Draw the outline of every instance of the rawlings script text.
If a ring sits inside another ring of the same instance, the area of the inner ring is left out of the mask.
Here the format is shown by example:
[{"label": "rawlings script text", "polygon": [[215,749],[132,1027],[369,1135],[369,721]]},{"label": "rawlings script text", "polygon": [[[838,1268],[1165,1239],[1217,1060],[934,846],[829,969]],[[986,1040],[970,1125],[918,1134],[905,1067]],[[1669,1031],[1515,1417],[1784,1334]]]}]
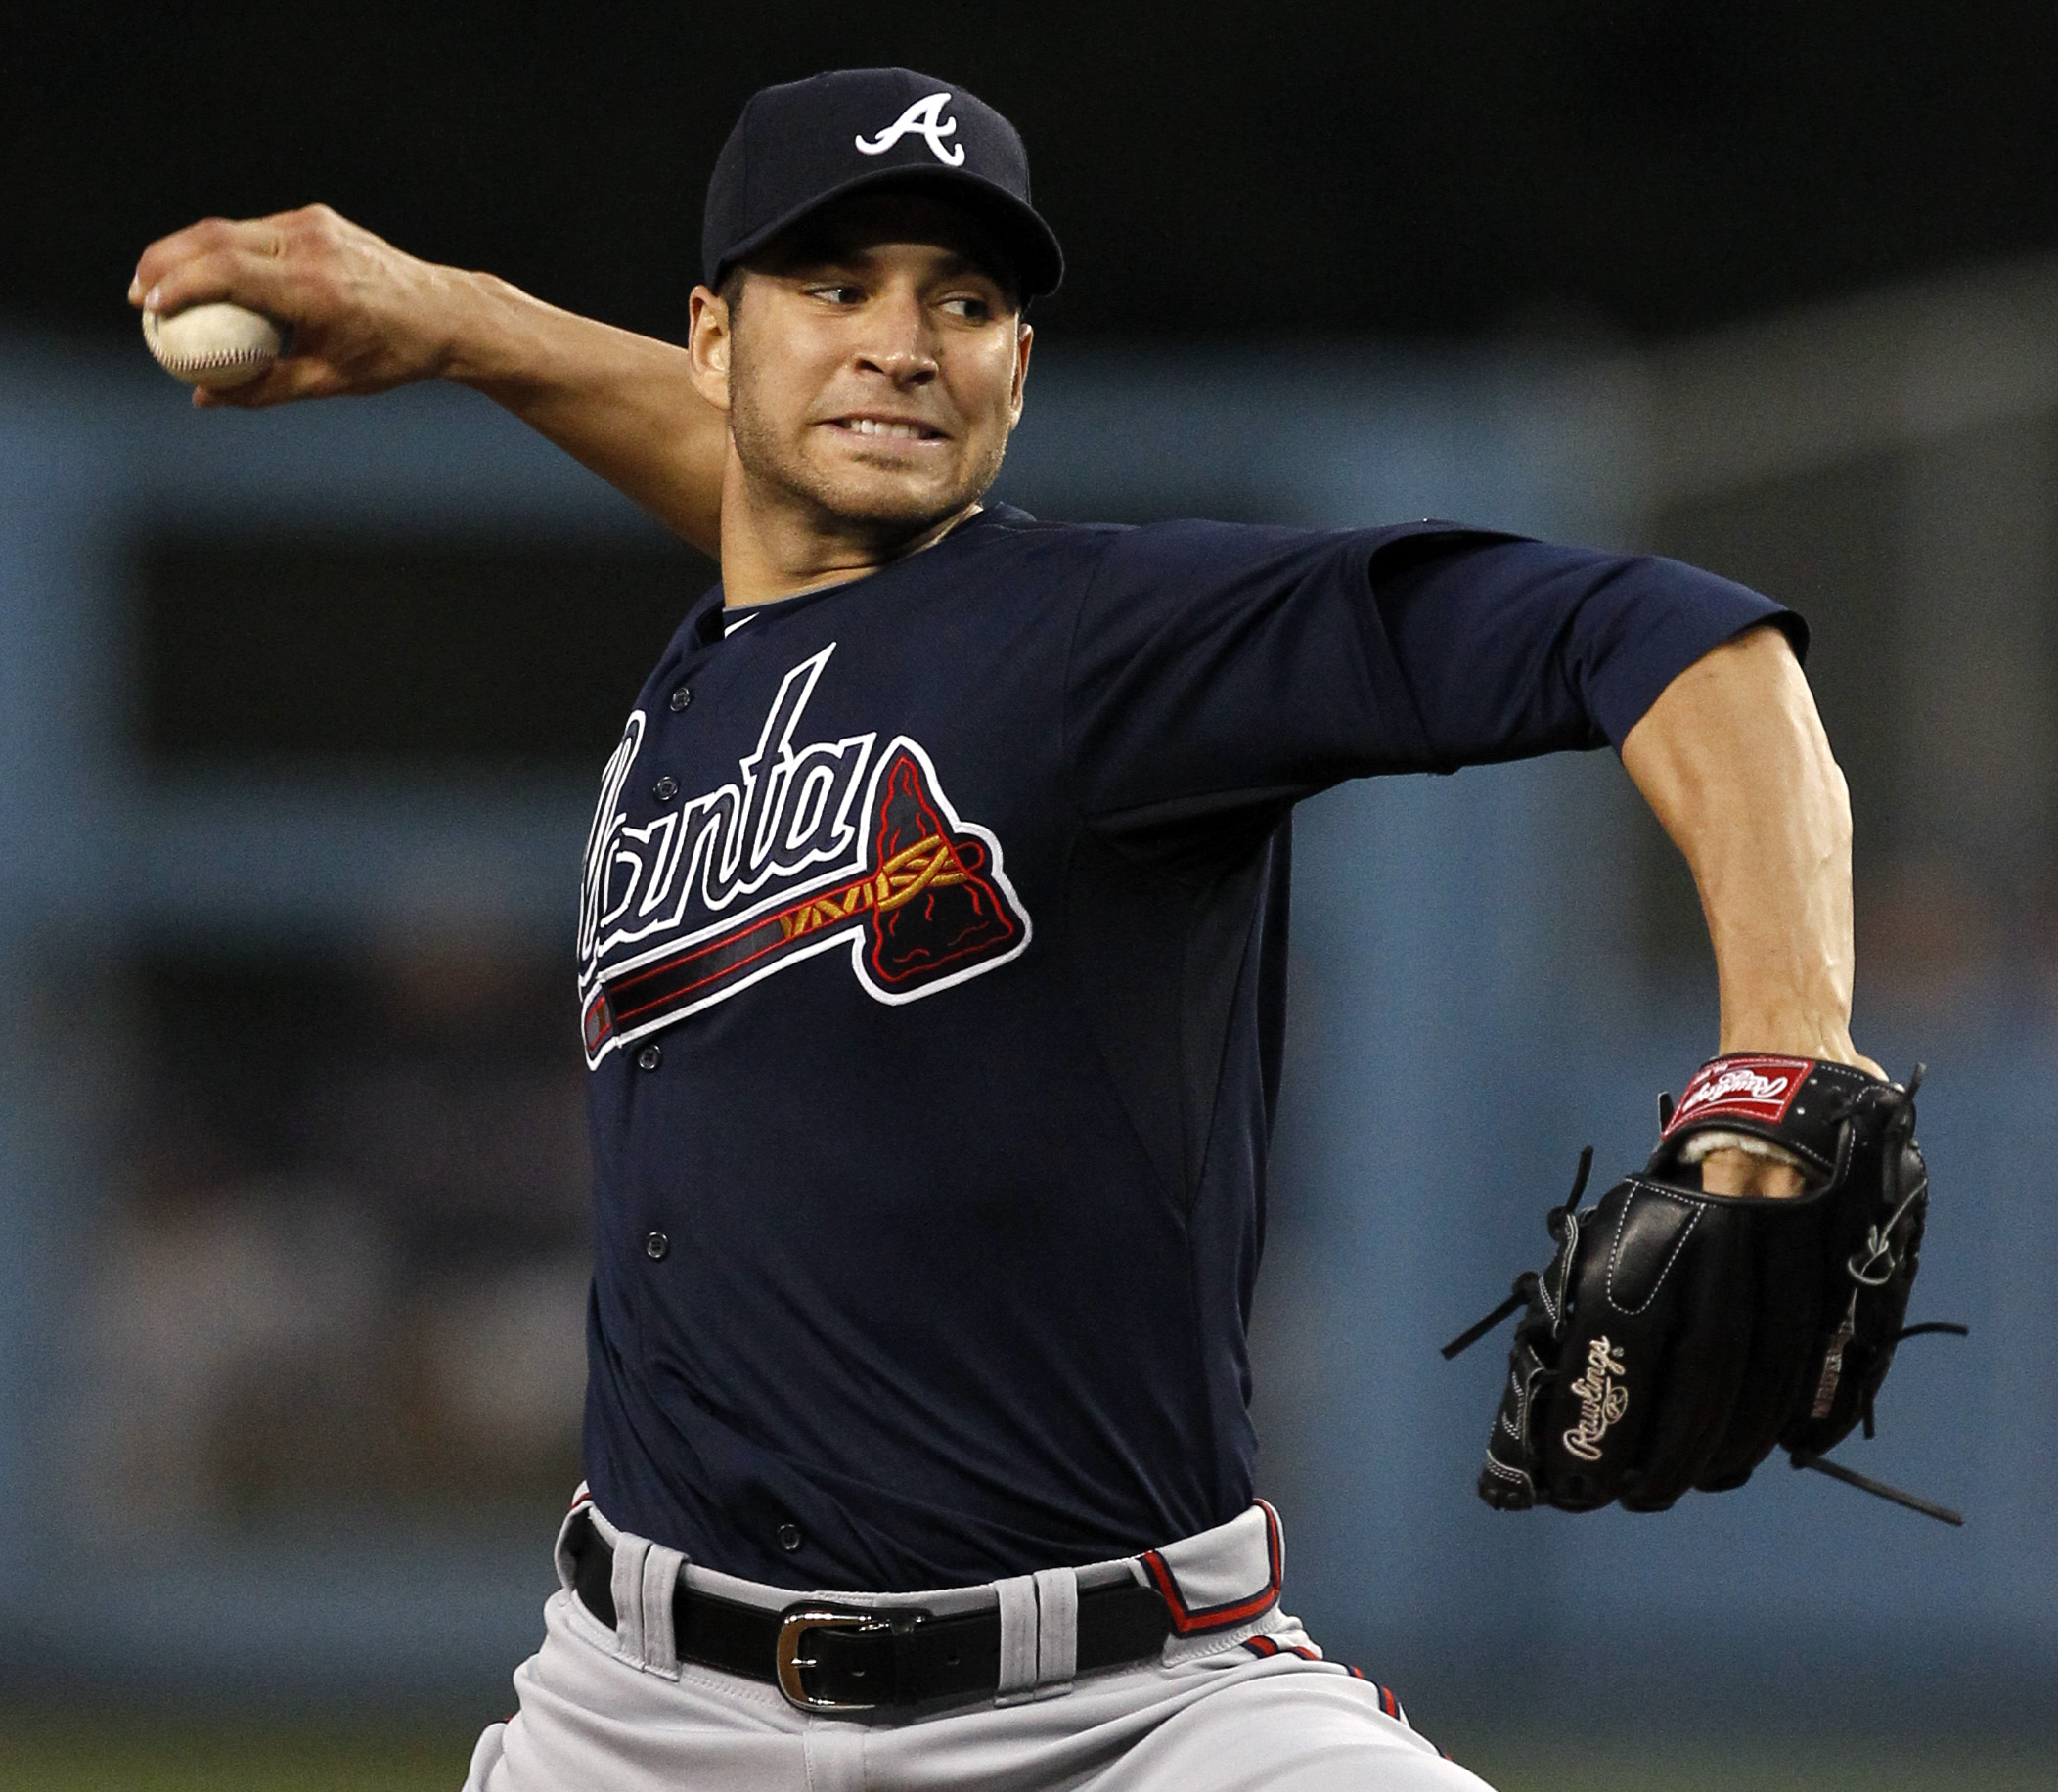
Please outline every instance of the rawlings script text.
[{"label": "rawlings script text", "polygon": [[1629,1403],[1625,1365],[1621,1350],[1602,1335],[1589,1342],[1586,1374],[1570,1384],[1570,1390],[1582,1403],[1579,1422],[1563,1434],[1562,1441],[1568,1452],[1588,1463],[1600,1460],[1602,1439],[1608,1428],[1625,1416]]},{"label": "rawlings script text", "polygon": [[1680,1103],[1680,1114],[1687,1114],[1689,1110],[1722,1103],[1737,1098],[1754,1101],[1771,1101],[1785,1094],[1792,1080],[1785,1076],[1767,1076],[1745,1068],[1730,1068],[1709,1082],[1689,1091]]}]

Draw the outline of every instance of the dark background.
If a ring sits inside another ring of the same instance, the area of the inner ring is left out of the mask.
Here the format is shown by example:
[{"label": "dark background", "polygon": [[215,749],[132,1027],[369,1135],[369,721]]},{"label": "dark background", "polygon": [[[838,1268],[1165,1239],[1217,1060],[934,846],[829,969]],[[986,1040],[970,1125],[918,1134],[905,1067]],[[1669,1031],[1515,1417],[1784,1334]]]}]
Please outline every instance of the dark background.
[{"label": "dark background", "polygon": [[969,86],[1013,117],[1031,145],[1039,200],[1066,244],[1073,273],[1044,321],[1080,336],[1676,332],[1910,272],[2058,243],[2058,10],[2043,0],[1499,0],[1250,7],[775,4],[534,8],[502,4],[141,7],[101,1],[10,16],[0,65],[7,227],[0,234],[0,302],[12,316],[69,331],[128,331],[121,290],[145,243],[202,214],[253,215],[321,199],[425,257],[491,269],[556,301],[658,335],[675,332],[694,278],[704,176],[742,100],[758,85],[841,65],[897,61]]}]

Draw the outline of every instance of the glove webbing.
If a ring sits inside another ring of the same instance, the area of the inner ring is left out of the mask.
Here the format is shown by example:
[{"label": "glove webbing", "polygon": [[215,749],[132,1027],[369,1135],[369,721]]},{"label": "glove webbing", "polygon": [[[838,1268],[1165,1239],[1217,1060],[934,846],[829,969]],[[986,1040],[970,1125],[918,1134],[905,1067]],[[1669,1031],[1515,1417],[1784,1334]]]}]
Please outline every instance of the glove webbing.
[{"label": "glove webbing", "polygon": [[[1441,1354],[1446,1361],[1454,1359],[1485,1336],[1511,1315],[1528,1304],[1540,1279],[1537,1272],[1525,1271],[1515,1280],[1510,1297],[1442,1349]],[[1559,1236],[1563,1226],[1577,1210],[1588,1180],[1594,1149],[1589,1145],[1583,1149],[1572,1189],[1566,1201],[1547,1216],[1547,1225],[1553,1237]]]}]

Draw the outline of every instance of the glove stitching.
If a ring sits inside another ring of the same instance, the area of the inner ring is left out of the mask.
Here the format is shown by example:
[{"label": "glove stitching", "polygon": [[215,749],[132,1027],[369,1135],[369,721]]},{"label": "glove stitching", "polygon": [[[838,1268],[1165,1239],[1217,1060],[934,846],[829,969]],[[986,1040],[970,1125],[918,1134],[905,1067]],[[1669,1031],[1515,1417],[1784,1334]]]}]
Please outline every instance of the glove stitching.
[{"label": "glove stitching", "polygon": [[1706,1210],[1705,1205],[1680,1200],[1660,1187],[1632,1178],[1631,1185],[1684,1207],[1691,1205],[1691,1214],[1642,1303],[1633,1309],[1619,1302],[1614,1293],[1615,1273],[1620,1262],[1624,1233],[1631,1202],[1626,1200],[1618,1215],[1614,1244],[1610,1254],[1606,1282],[1607,1298],[1610,1306],[1626,1316],[1635,1316],[1647,1311],[1657,1296],[1685,1243]]},{"label": "glove stitching", "polygon": [[[1564,1267],[1560,1274],[1560,1297],[1564,1286],[1569,1280],[1580,1235],[1582,1215],[1574,1209],[1564,1214],[1565,1232],[1558,1256]],[[1548,1272],[1537,1279],[1539,1296],[1551,1321],[1551,1330],[1554,1337],[1565,1318],[1561,1298],[1553,1298]]]},{"label": "glove stitching", "polygon": [[1510,1374],[1511,1391],[1514,1395],[1516,1403],[1515,1422],[1511,1424],[1505,1411],[1501,1414],[1500,1422],[1516,1440],[1518,1445],[1526,1444],[1530,1391],[1528,1375],[1518,1372],[1511,1364]]},{"label": "glove stitching", "polygon": [[1513,1389],[1516,1401],[1516,1411],[1512,1420],[1504,1411],[1500,1415],[1500,1424],[1519,1445],[1527,1444],[1529,1394],[1525,1378],[1516,1380]]}]

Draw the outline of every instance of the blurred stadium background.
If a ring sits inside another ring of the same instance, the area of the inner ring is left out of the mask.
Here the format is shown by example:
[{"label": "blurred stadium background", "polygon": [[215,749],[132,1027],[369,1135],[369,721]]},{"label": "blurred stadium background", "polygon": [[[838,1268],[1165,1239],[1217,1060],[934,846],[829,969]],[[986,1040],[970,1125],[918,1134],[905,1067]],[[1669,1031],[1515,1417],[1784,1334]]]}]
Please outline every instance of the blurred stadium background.
[{"label": "blurred stadium background", "polygon": [[503,11],[358,9],[321,31],[223,7],[139,49],[118,8],[18,34],[0,87],[19,218],[0,246],[0,1784],[450,1786],[535,1635],[555,1518],[576,1478],[588,1190],[567,940],[591,786],[642,673],[711,568],[481,400],[442,390],[259,418],[195,415],[144,356],[119,294],[143,242],[193,217],[326,199],[409,246],[662,335],[683,315],[704,168],[750,87],[838,62],[895,59],[966,79],[1022,124],[1075,273],[1049,307],[1003,495],[1046,515],[1133,518],[1187,514],[1349,525],[1424,513],[1681,555],[1795,602],[1816,628],[1812,671],[1858,815],[1859,1042],[1898,1070],[1928,1058],[1923,1126],[1940,1190],[1916,1317],[1969,1320],[1972,1340],[1911,1347],[1855,1461],[1971,1511],[1960,1533],[1784,1469],[1660,1518],[1497,1518],[1469,1495],[1499,1355],[1435,1356],[1534,1257],[1581,1143],[1622,1163],[1713,1038],[1713,984],[1691,887],[1609,755],[1345,788],[1303,811],[1288,1069],[1260,1311],[1262,1486],[1287,1514],[1290,1599],[1330,1646],[1400,1686],[1421,1727],[1505,1786],[2040,1786],[2058,1783],[2058,1353],[2048,1321],[2058,1230],[2058,193],[2048,95],[2058,24],[2030,7],[1817,8],[1468,4],[1161,22],[1137,6],[1003,18],[914,6],[888,29],[805,4],[775,21],[631,9],[582,27]]}]

